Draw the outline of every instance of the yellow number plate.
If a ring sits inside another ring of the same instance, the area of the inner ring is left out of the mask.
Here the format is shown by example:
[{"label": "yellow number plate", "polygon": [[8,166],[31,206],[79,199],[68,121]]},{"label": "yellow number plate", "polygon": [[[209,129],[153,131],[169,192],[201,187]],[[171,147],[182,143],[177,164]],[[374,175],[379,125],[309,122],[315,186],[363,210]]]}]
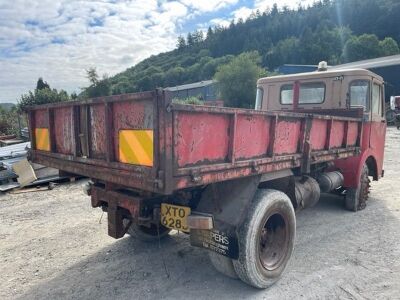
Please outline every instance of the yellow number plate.
[{"label": "yellow number plate", "polygon": [[161,205],[161,223],[166,227],[173,229],[179,230],[185,232],[189,232],[189,229],[187,225],[187,217],[190,215],[191,211],[190,207],[179,206],[163,203]]}]

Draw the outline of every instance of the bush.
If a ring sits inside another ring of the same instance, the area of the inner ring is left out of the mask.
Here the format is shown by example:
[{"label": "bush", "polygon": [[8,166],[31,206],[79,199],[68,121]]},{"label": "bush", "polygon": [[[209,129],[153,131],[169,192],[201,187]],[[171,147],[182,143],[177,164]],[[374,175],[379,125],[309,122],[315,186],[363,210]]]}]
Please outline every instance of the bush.
[{"label": "bush", "polygon": [[18,135],[19,133],[19,129],[18,118],[20,118],[21,126],[22,127],[28,126],[27,125],[27,121],[25,120],[27,119],[22,116],[18,116],[18,112],[16,107],[14,106],[13,108],[6,110],[0,107],[0,136],[3,135],[11,135],[13,134]]},{"label": "bush", "polygon": [[172,99],[172,103],[183,104],[201,105],[204,105],[204,102],[200,100],[199,99],[199,98],[192,96],[189,97],[181,99],[179,98],[174,98]]}]

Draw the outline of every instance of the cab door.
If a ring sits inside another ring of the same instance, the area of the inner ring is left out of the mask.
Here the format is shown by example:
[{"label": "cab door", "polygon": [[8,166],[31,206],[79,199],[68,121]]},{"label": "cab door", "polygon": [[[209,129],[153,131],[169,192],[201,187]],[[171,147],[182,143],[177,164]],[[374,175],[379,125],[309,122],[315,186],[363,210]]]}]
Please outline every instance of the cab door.
[{"label": "cab door", "polygon": [[385,117],[384,100],[384,89],[382,83],[374,79],[372,80],[371,97],[371,114],[370,137],[370,147],[377,161],[378,173],[378,177],[381,177],[383,163],[385,140],[386,128],[387,126]]}]

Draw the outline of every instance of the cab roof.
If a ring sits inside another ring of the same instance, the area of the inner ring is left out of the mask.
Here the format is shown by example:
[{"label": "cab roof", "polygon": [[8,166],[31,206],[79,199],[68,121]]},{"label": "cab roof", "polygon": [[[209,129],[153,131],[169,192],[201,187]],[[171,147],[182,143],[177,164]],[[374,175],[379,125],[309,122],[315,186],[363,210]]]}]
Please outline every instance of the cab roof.
[{"label": "cab roof", "polygon": [[326,71],[317,71],[311,72],[301,73],[286,75],[281,75],[262,78],[258,80],[258,84],[278,82],[287,81],[294,81],[304,79],[317,79],[334,77],[339,76],[370,76],[375,78],[383,82],[383,78],[380,76],[368,70],[364,69],[354,69],[332,70],[328,70]]}]

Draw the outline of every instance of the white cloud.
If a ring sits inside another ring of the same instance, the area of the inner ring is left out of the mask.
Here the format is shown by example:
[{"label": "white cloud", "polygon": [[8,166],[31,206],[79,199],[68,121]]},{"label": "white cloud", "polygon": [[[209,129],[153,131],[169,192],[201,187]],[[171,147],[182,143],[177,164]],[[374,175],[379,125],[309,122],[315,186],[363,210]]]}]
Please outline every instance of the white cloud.
[{"label": "white cloud", "polygon": [[129,1],[121,0],[99,0],[89,1],[67,0],[14,0],[0,2],[0,102],[12,102],[17,100],[21,94],[33,89],[38,77],[42,76],[54,88],[80,92],[79,88],[88,85],[85,69],[95,66],[100,74],[107,73],[111,75],[118,73],[152,55],[173,49],[180,29],[187,20],[194,15],[217,10],[237,2],[238,0],[197,1],[191,0],[172,1],[140,0]]},{"label": "white cloud", "polygon": [[232,15],[235,21],[238,21],[236,20],[241,19],[246,20],[251,14],[251,13],[255,10],[247,7],[241,7],[233,12]]},{"label": "white cloud", "polygon": [[210,25],[212,26],[216,26],[218,25],[224,27],[228,27],[230,23],[229,19],[217,18],[213,18],[215,19],[210,20]]},{"label": "white cloud", "polygon": [[[42,76],[53,87],[71,92],[88,85],[85,69],[95,66],[100,74],[106,73],[113,75],[130,67],[151,55],[170,50],[175,47],[177,36],[187,23],[201,14],[214,13],[220,9],[237,4],[239,0],[177,0],[173,1],[155,0],[94,0],[90,1],[74,0],[0,0],[0,102],[16,101],[21,94],[33,89],[38,77]],[[260,8],[275,1],[255,0],[254,5],[248,8],[242,7],[231,14],[229,19],[222,16],[209,21],[210,25],[228,26],[231,18],[244,18],[251,13],[252,9]],[[276,0],[281,7],[285,3],[297,1]],[[302,2],[312,3],[306,0]]]},{"label": "white cloud", "polygon": [[237,0],[181,0],[182,3],[195,10],[204,13],[204,12],[208,12],[215,11],[228,6],[231,5],[235,4],[239,1]]}]

